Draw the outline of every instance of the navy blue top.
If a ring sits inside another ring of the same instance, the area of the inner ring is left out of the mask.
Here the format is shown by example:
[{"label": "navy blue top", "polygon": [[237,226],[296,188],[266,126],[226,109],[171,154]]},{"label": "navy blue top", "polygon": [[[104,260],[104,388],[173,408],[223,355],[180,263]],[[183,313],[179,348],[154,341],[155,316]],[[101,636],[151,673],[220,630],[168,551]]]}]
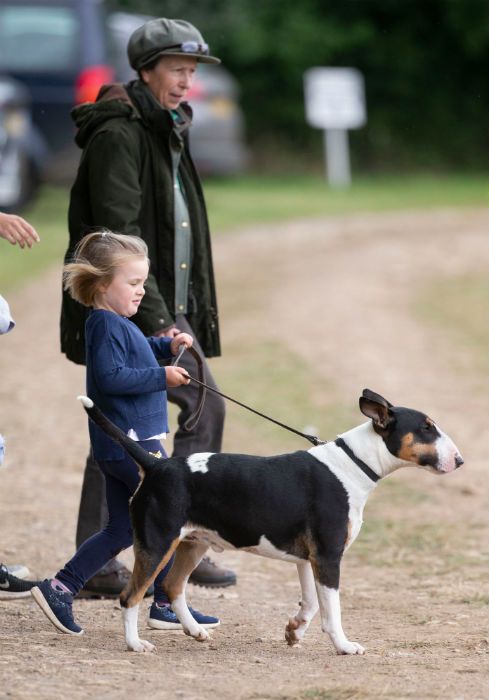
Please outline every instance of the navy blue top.
[{"label": "navy blue top", "polygon": [[[132,321],[113,312],[97,308],[90,313],[85,326],[86,343],[87,394],[110,420],[127,433],[132,427],[141,441],[168,431],[168,425],[165,368],[159,366],[157,359],[167,359],[171,357],[170,338],[146,337]],[[122,447],[114,442],[90,420],[89,423],[90,437],[95,460],[113,460],[122,459],[125,453]]]}]

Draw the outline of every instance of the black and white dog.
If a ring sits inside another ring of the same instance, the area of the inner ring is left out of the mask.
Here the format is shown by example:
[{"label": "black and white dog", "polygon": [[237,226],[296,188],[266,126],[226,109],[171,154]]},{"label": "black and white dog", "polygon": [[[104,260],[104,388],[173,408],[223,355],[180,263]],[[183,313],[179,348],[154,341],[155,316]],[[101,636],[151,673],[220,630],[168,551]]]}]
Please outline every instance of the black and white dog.
[{"label": "black and white dog", "polygon": [[339,592],[340,564],[344,552],[353,542],[360,531],[364,506],[377,481],[401,467],[417,466],[439,474],[451,472],[464,463],[456,445],[427,415],[416,410],[394,406],[381,396],[366,389],[359,400],[361,412],[371,420],[344,433],[334,441],[303,451],[270,457],[229,454],[196,453],[187,458],[159,459],[149,454],[106,419],[89,398],[80,397],[90,418],[127,450],[140,467],[142,480],[131,502],[131,511],[134,533],[135,565],[131,580],[121,596],[126,642],[130,650],[141,652],[154,650],[153,644],[139,638],[137,625],[139,605],[148,587],[172,555],[176,554],[173,566],[164,583],[165,590],[186,634],[202,642],[210,636],[192,617],[186,603],[185,590],[188,577],[210,546],[216,550],[235,549],[292,562],[297,566],[302,593],[299,610],[286,626],[285,637],[290,645],[299,644],[319,606],[323,631],[328,633],[338,654],[364,654],[364,647],[348,640],[342,628]]}]

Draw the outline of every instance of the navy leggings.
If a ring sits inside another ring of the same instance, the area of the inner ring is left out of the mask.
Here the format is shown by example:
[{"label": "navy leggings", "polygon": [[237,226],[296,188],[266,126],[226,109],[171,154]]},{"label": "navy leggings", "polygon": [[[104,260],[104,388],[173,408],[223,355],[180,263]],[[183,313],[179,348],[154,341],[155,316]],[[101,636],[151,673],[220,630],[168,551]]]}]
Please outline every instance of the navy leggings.
[{"label": "navy leggings", "polygon": [[[132,545],[133,535],[129,510],[129,502],[140,482],[138,469],[134,461],[127,455],[123,460],[99,461],[98,463],[105,476],[108,522],[104,529],[95,534],[83,543],[69,562],[54,576],[61,582],[75,595],[84,587],[85,583],[122,550]],[[155,579],[154,590],[154,598],[157,603],[167,603],[168,599],[162,589],[162,582],[171,568],[173,561],[173,557]],[[148,440],[138,443],[149,452],[161,452],[163,457],[167,456],[159,440]]]}]

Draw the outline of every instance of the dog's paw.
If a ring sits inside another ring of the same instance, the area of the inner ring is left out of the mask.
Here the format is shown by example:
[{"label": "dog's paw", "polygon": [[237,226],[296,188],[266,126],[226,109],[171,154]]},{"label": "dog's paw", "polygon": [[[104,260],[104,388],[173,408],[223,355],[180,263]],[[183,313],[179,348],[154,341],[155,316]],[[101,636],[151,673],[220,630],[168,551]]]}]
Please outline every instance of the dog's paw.
[{"label": "dog's paw", "polygon": [[210,639],[210,634],[202,627],[198,626],[197,629],[191,631],[190,629],[184,629],[184,633],[189,636],[193,637],[197,641],[204,642]]},{"label": "dog's paw", "polygon": [[155,651],[156,647],[151,643],[143,639],[139,639],[133,642],[127,644],[130,651],[134,651],[140,653],[150,653]]},{"label": "dog's paw", "polygon": [[294,646],[299,644],[301,640],[302,635],[298,632],[301,624],[296,618],[289,618],[288,623],[285,628],[285,638],[289,646]]},{"label": "dog's paw", "polygon": [[336,649],[339,655],[365,655],[365,648],[359,644],[355,642],[350,642],[347,640],[346,642]]}]

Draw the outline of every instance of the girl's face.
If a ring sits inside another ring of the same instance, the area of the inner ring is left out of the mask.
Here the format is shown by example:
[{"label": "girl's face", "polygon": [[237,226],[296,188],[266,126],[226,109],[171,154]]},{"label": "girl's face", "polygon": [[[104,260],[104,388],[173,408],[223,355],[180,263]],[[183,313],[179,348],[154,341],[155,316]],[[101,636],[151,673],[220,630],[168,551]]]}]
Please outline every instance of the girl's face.
[{"label": "girl's face", "polygon": [[117,268],[114,276],[109,283],[100,285],[93,308],[108,310],[128,318],[136,314],[140,303],[145,293],[144,284],[148,276],[149,268],[147,259],[142,257],[134,257],[122,262]]}]

